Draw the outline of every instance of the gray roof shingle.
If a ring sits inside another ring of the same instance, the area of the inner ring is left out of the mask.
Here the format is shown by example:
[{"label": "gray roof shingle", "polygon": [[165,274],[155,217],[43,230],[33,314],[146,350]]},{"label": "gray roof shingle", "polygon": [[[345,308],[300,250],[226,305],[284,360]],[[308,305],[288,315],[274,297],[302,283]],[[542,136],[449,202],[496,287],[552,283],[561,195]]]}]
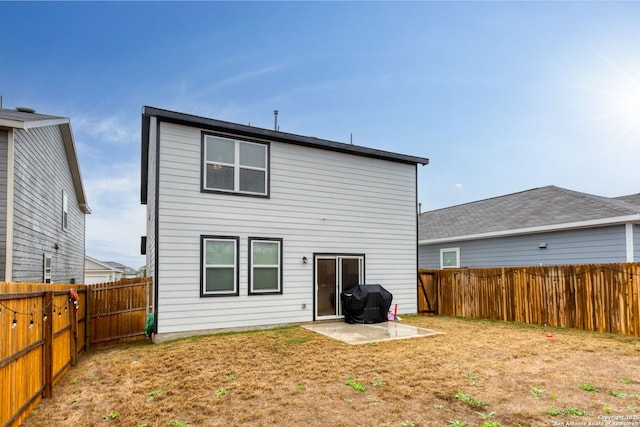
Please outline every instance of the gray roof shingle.
[{"label": "gray roof shingle", "polygon": [[464,236],[536,227],[541,227],[620,217],[640,214],[640,194],[611,198],[603,197],[552,186],[547,186],[511,194],[468,203],[423,213],[419,217],[419,240],[442,239],[459,236]]}]

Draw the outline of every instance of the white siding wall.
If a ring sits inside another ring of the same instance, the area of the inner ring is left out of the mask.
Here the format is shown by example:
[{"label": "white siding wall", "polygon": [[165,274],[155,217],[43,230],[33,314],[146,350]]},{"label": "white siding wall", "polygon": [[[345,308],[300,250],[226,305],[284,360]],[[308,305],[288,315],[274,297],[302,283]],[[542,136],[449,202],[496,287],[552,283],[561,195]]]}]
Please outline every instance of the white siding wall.
[{"label": "white siding wall", "polygon": [[148,158],[147,203],[146,260],[147,277],[155,277],[156,248],[155,241],[155,230],[156,220],[155,215],[156,199],[156,163],[157,159],[156,146],[156,119],[152,117],[150,120],[149,133]]},{"label": "white siding wall", "polygon": [[[270,199],[205,193],[200,192],[201,129],[161,123],[158,258],[158,333],[165,333],[309,321],[313,320],[313,253],[366,253],[366,283],[382,285],[392,293],[401,313],[416,313],[416,166],[275,142],[270,143]],[[240,236],[240,296],[200,298],[200,236],[204,235]],[[248,295],[248,237],[283,238],[283,295]],[[302,264],[303,255],[309,259],[309,264]]]}]

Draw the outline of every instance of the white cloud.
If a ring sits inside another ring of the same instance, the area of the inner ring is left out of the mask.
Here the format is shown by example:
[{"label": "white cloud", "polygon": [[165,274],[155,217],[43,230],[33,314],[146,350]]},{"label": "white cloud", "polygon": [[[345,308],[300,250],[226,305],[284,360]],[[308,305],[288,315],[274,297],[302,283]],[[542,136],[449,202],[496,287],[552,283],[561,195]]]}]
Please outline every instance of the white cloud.
[{"label": "white cloud", "polygon": [[86,255],[105,261],[116,261],[137,269],[144,264],[144,257],[140,255],[140,237],[146,233],[146,226],[145,222],[146,212],[145,206],[140,205],[139,196],[139,175],[137,166],[130,164],[123,164],[113,168],[107,175],[100,176],[96,175],[84,180],[85,189],[92,214],[87,216],[86,227]]},{"label": "white cloud", "polygon": [[79,114],[73,117],[72,123],[76,139],[82,141],[87,140],[98,140],[110,144],[124,145],[139,141],[140,137],[140,124],[138,116],[136,120],[128,119],[124,119],[119,115],[115,115],[98,118],[84,114]]}]

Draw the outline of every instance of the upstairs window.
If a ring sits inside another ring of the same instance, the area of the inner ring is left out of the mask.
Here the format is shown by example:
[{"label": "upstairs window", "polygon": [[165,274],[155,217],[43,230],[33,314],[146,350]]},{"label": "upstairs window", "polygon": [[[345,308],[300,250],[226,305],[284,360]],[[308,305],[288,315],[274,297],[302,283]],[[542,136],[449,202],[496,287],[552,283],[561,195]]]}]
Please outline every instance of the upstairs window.
[{"label": "upstairs window", "polygon": [[202,181],[203,191],[223,192],[248,195],[263,196],[268,196],[268,144],[231,139],[212,135],[204,135],[203,142],[203,166]]}]

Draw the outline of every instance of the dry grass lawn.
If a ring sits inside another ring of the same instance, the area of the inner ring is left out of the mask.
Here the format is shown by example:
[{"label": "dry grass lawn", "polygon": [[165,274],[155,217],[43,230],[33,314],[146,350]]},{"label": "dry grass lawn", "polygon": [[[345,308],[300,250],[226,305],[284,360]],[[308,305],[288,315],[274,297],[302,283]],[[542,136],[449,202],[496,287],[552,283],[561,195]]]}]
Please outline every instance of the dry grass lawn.
[{"label": "dry grass lawn", "polygon": [[55,388],[53,398],[44,400],[22,425],[26,427],[45,426],[368,426],[535,426],[604,424],[603,417],[640,416],[640,345],[635,338],[540,326],[442,317],[408,316],[403,322],[447,333],[443,335],[351,346],[298,327],[199,337],[162,344],[140,344],[114,347],[85,354]]}]

